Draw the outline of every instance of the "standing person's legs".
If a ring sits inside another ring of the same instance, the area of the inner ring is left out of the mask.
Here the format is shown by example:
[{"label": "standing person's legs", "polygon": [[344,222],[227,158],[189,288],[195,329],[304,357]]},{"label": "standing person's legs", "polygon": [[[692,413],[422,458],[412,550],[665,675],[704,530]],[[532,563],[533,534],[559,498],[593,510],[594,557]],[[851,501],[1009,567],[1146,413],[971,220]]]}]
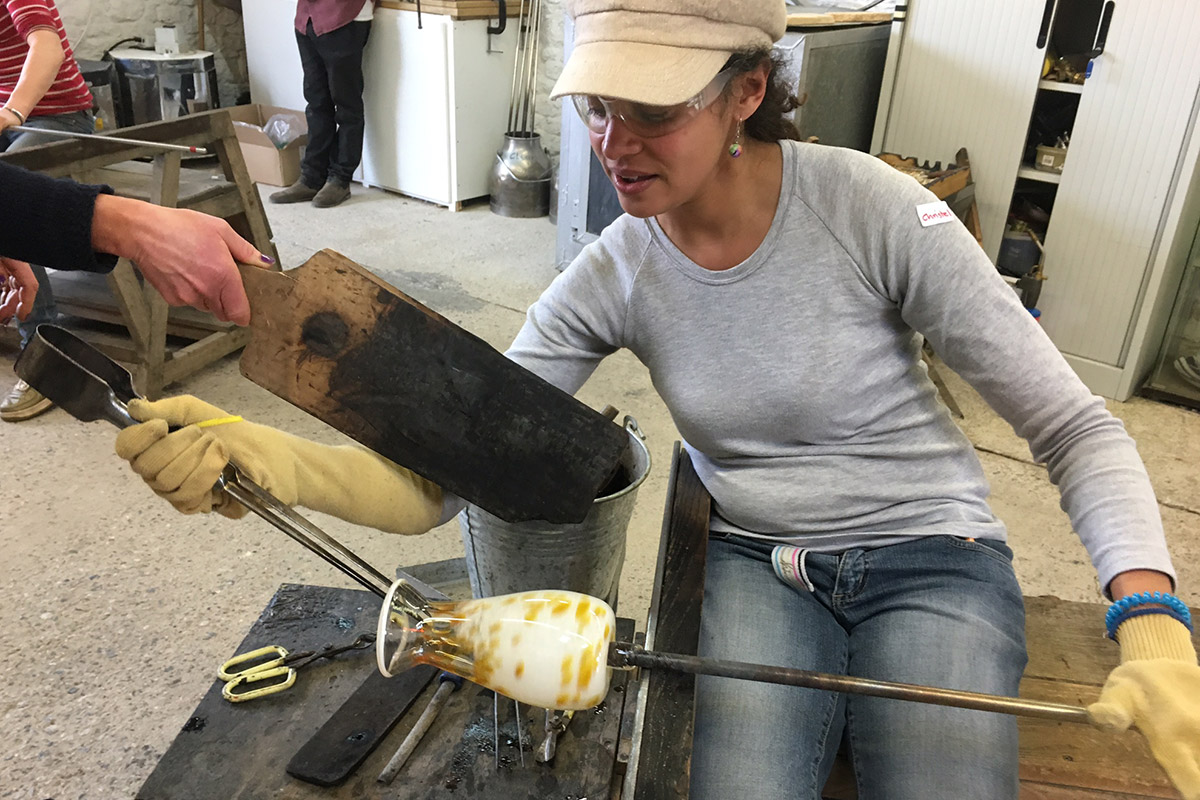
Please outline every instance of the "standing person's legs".
[{"label": "standing person's legs", "polygon": [[318,38],[317,44],[326,68],[327,84],[331,92],[336,124],[336,142],[329,156],[328,172],[324,186],[315,199],[313,204],[324,208],[336,205],[349,197],[349,184],[361,160],[365,127],[363,92],[364,88],[362,61],[371,26],[371,22],[353,22]]},{"label": "standing person's legs", "polygon": [[[31,270],[38,282],[38,289],[29,317],[18,324],[21,348],[26,345],[39,324],[53,322],[58,316],[48,274],[43,266],[31,264]],[[52,407],[51,402],[23,381],[18,381],[12,390],[0,403],[0,419],[7,421],[19,421],[36,416]],[[63,114],[31,117],[26,123],[26,127],[87,133],[95,133],[94,118],[89,110]],[[12,152],[61,140],[60,137],[42,136],[35,133],[23,132],[6,138],[7,146],[0,147],[3,152]]]},{"label": "standing person's legs", "polygon": [[[955,689],[1015,696],[1026,662],[1023,599],[1011,565],[1011,551],[1004,545],[939,536],[905,544],[843,554],[833,598],[834,609],[850,627],[849,673],[856,676]],[[853,695],[847,697],[847,735],[861,800],[959,800],[1012,800],[1018,796],[1018,748],[1016,719],[1008,715]]]},{"label": "standing person's legs", "polygon": [[[703,676],[697,679],[694,741],[691,769],[691,797],[695,800],[742,798],[758,800],[816,800],[828,776],[843,731],[844,699],[837,694],[802,688]],[[701,627],[700,654],[704,656],[844,674],[848,658],[846,633],[816,595],[787,586],[775,578],[769,558],[771,548],[733,536],[710,538]]]},{"label": "standing person's legs", "polygon": [[336,145],[335,107],[327,78],[327,68],[317,43],[318,39],[309,20],[306,33],[295,32],[303,73],[303,90],[306,102],[305,110],[308,140],[301,166],[301,176],[292,186],[271,194],[269,198],[273,203],[291,203],[311,200],[325,182],[331,155]]}]

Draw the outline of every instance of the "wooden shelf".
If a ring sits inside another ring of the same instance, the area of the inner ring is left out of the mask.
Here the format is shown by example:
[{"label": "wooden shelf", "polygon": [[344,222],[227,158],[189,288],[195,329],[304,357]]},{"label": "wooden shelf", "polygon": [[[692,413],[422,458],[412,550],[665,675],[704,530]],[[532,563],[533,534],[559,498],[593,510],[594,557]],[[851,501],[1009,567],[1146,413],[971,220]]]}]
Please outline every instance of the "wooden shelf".
[{"label": "wooden shelf", "polygon": [[1082,94],[1083,88],[1083,84],[1077,84],[1043,79],[1039,81],[1038,85],[1039,89],[1076,94]]},{"label": "wooden shelf", "polygon": [[1060,183],[1061,179],[1061,174],[1042,170],[1038,170],[1030,166],[1023,166],[1018,169],[1017,174],[1018,178],[1022,178],[1056,184]]}]

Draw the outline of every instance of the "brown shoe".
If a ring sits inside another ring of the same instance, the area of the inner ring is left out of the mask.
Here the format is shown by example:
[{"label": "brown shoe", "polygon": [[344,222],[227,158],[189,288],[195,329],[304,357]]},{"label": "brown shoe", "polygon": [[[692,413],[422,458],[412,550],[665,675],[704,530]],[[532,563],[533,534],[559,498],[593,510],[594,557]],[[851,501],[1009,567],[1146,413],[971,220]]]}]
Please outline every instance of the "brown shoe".
[{"label": "brown shoe", "polygon": [[318,190],[311,187],[306,184],[300,179],[290,186],[282,190],[272,193],[269,197],[270,202],[278,204],[286,204],[311,201],[318,194]]},{"label": "brown shoe", "polygon": [[331,179],[318,191],[313,199],[313,206],[320,208],[329,208],[340,204],[351,196],[349,185],[341,183]]},{"label": "brown shoe", "polygon": [[0,420],[11,422],[23,421],[43,413],[53,407],[53,402],[22,380],[18,380],[15,386],[0,404]]}]

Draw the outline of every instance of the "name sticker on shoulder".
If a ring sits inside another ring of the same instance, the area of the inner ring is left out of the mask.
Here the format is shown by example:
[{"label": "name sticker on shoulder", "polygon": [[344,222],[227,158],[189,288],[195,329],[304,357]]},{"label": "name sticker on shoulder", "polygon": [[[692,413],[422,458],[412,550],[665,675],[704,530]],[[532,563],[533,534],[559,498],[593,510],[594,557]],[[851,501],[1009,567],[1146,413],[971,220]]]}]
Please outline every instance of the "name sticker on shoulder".
[{"label": "name sticker on shoulder", "polygon": [[957,219],[945,201],[937,201],[916,206],[917,215],[923,228],[947,222]]}]

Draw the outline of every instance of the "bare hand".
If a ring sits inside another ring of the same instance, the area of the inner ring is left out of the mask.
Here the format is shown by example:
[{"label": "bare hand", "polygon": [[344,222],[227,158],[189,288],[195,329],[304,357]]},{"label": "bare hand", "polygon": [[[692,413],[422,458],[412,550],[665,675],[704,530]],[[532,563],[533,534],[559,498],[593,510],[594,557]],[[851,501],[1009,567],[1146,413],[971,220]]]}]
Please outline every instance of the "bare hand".
[{"label": "bare hand", "polygon": [[0,133],[2,133],[8,128],[22,124],[21,123],[18,117],[9,110],[0,111]]},{"label": "bare hand", "polygon": [[27,262],[0,257],[0,324],[7,324],[14,316],[23,321],[29,317],[38,288],[38,283]]},{"label": "bare hand", "polygon": [[[191,210],[169,208],[103,195],[97,199],[96,216],[93,227],[93,243],[99,250],[129,257],[145,277],[171,305],[186,305],[211,312],[220,319],[247,326],[250,319],[249,303],[235,261],[261,266],[274,263],[240,236],[222,219]],[[109,217],[129,223],[127,227],[112,224]]]}]

